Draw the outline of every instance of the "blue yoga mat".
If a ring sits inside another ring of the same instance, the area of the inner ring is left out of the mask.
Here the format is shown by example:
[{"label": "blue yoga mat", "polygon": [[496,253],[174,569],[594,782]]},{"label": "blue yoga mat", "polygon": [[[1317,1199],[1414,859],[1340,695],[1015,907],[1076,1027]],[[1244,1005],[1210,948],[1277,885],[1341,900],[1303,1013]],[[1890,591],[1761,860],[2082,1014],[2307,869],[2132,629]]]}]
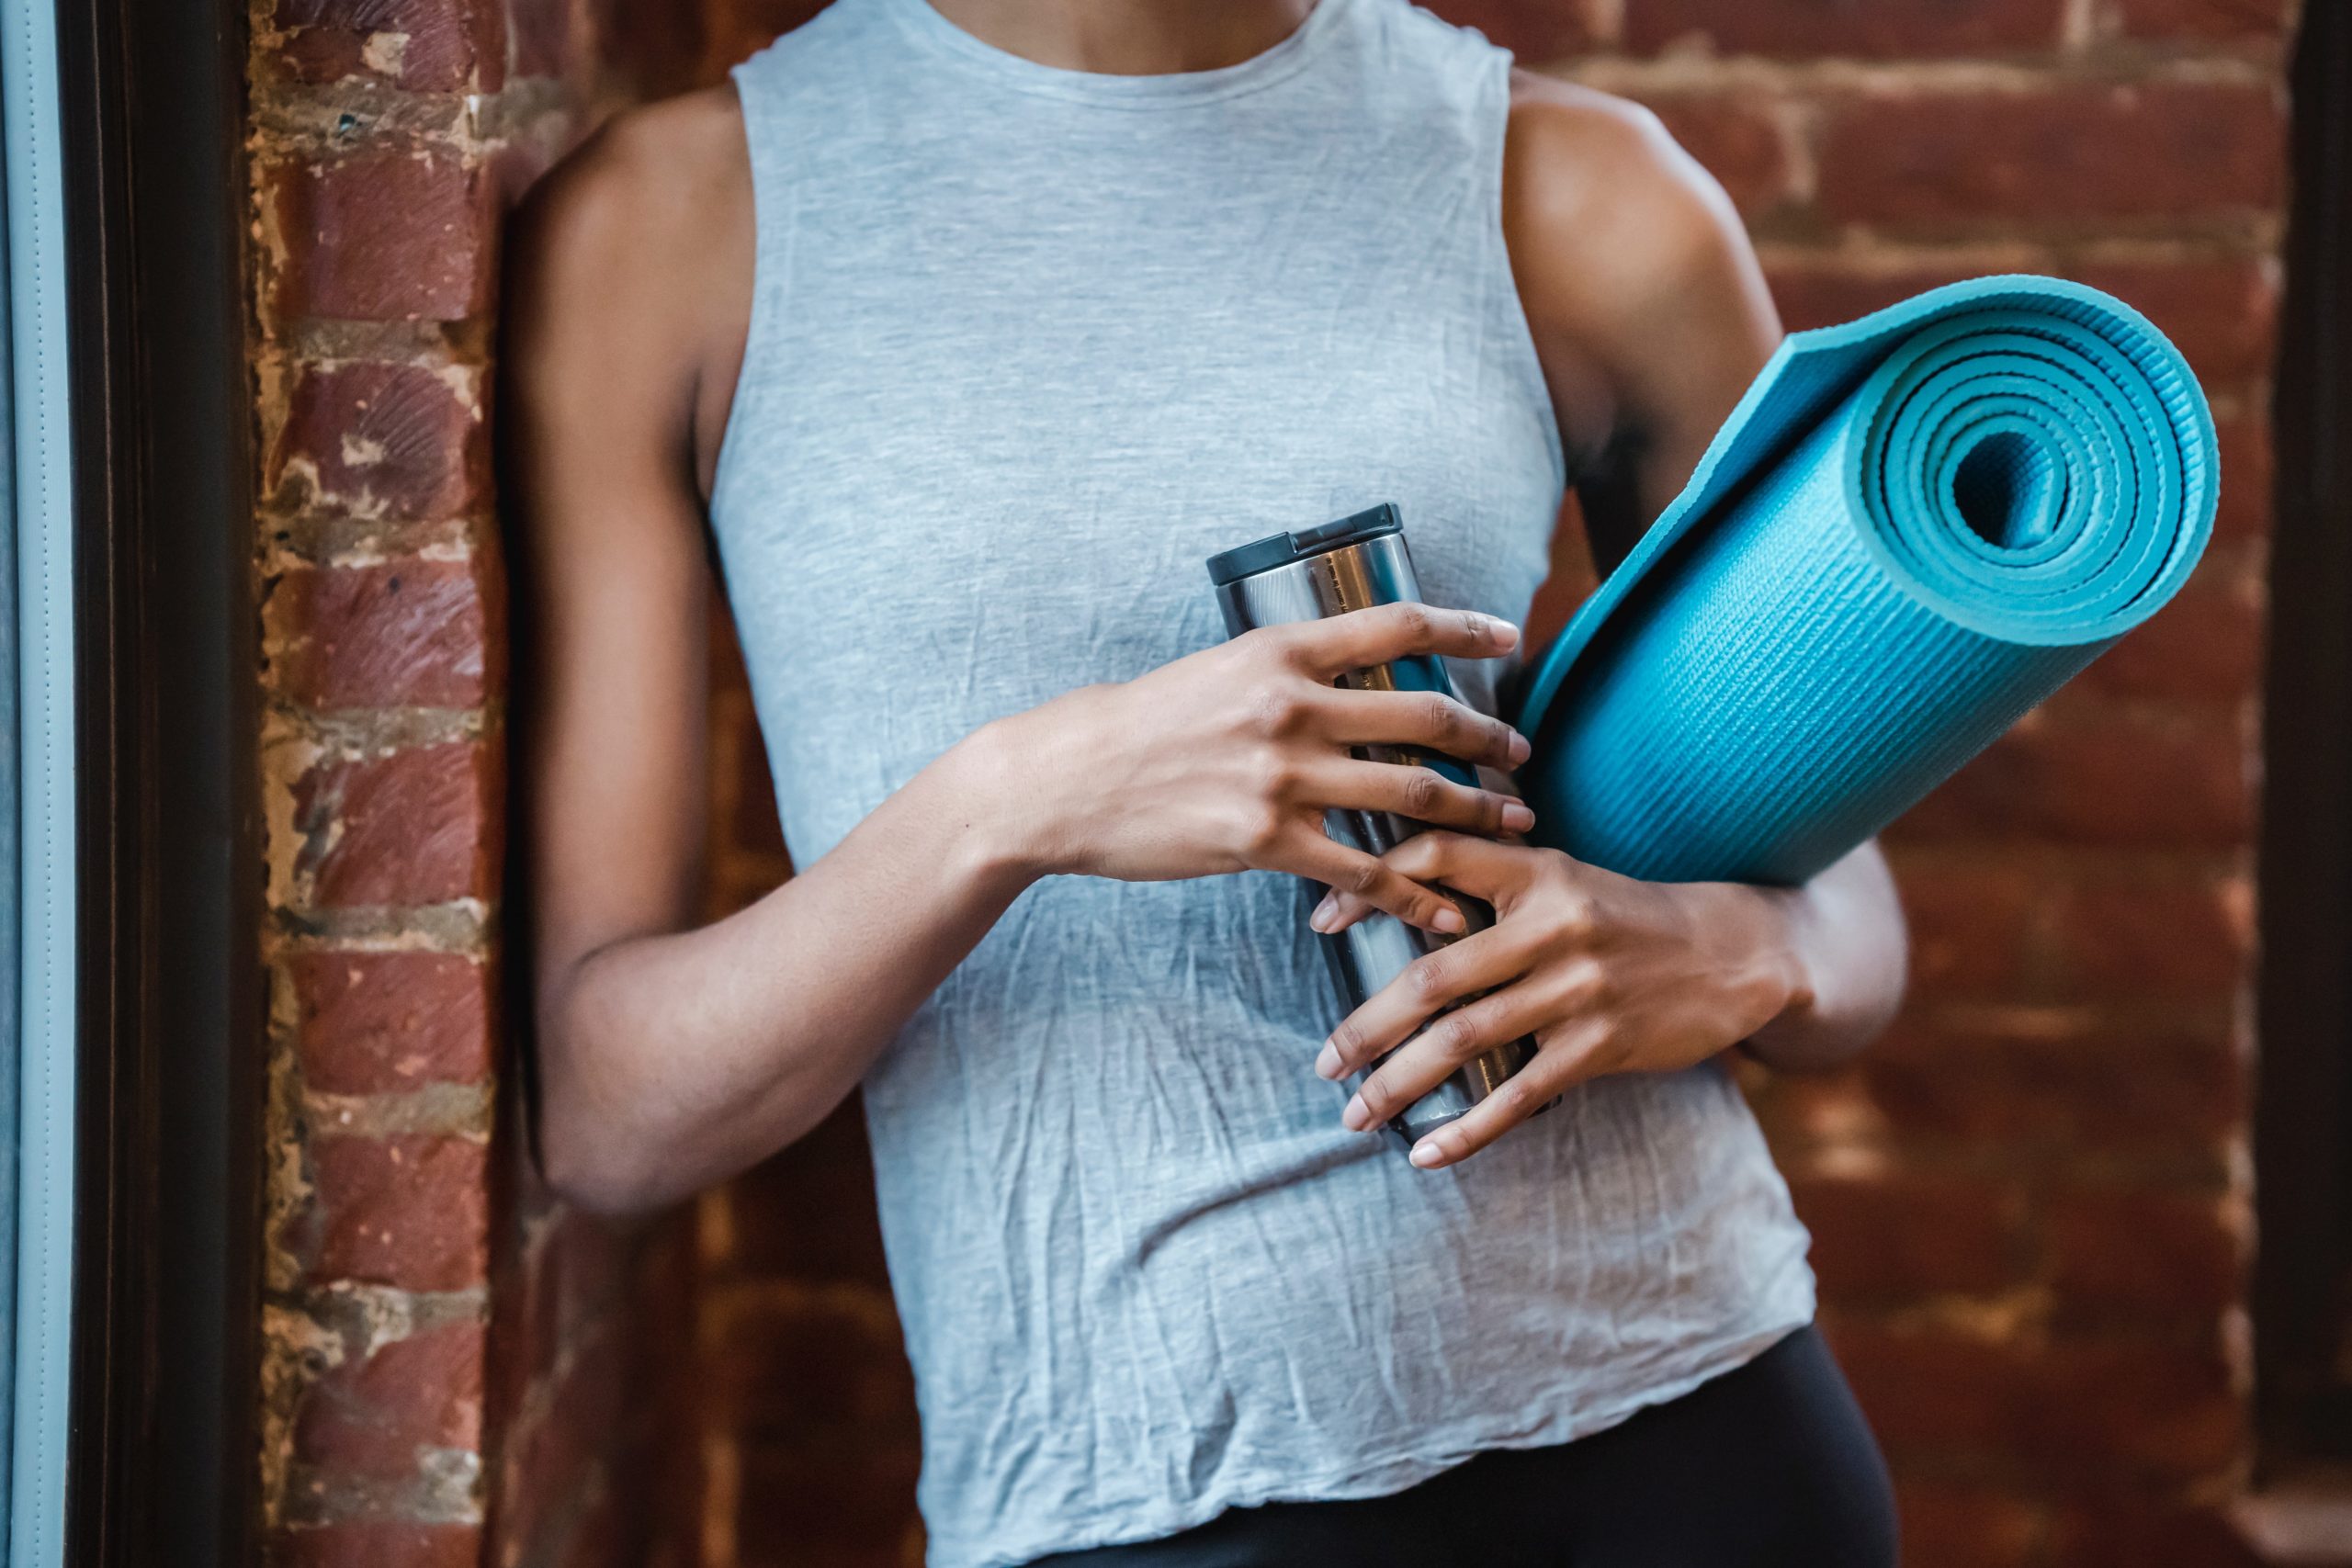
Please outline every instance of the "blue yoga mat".
[{"label": "blue yoga mat", "polygon": [[2012,275],[1951,284],[1850,323],[1788,337],[1715,437],[1686,488],[1577,614],[1533,673],[1517,720],[1534,746],[1521,777],[1544,842],[1605,868],[1654,880],[1804,881],[1879,830],[2169,599],[2194,568],[2211,532],[2219,477],[2212,423],[2202,393],[2179,353],[2143,315],[2105,293],[2061,280]]}]

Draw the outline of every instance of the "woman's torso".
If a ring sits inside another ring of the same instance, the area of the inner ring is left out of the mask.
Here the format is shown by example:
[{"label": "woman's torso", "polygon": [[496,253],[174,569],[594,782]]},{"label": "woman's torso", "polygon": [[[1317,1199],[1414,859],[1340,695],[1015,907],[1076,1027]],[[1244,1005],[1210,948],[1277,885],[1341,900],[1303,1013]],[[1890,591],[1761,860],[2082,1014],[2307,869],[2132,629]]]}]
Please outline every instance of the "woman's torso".
[{"label": "woman's torso", "polygon": [[[1521,619],[1543,576],[1562,480],[1558,439],[1500,237],[1499,182],[1508,57],[1396,0],[1324,0],[1295,36],[1240,67],[1179,77],[1096,77],[1032,65],[960,34],[921,0],[845,0],[738,71],[757,195],[759,246],[752,327],[715,481],[712,514],[792,852],[806,864],[963,734],[1084,683],[1132,678],[1222,637],[1201,562],[1235,543],[1395,500],[1428,597]],[[1427,1175],[1337,1122],[1342,1095],[1308,1067],[1338,1011],[1295,882],[1254,874],[1157,886],[1062,877],[1031,888],[907,1026],[865,1084],[885,1234],[924,1420],[922,1498],[935,1564],[962,1568],[1163,1533],[1266,1497],[1357,1495],[1404,1486],[1484,1448],[1566,1441],[1736,1365],[1811,1313],[1804,1235],[1736,1091],[1717,1070],[1601,1081],[1458,1170]],[[1492,704],[1483,671],[1456,670],[1468,696]]]}]

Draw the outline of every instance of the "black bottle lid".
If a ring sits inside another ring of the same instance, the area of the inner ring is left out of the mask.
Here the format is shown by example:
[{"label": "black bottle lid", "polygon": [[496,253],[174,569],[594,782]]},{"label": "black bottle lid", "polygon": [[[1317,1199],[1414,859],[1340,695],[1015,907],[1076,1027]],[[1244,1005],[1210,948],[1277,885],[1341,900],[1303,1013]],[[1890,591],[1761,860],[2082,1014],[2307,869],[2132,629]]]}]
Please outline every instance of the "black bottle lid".
[{"label": "black bottle lid", "polygon": [[1401,532],[1402,523],[1397,507],[1391,502],[1310,529],[1273,535],[1210,557],[1206,564],[1213,584],[1221,587],[1259,573],[1372,538]]}]

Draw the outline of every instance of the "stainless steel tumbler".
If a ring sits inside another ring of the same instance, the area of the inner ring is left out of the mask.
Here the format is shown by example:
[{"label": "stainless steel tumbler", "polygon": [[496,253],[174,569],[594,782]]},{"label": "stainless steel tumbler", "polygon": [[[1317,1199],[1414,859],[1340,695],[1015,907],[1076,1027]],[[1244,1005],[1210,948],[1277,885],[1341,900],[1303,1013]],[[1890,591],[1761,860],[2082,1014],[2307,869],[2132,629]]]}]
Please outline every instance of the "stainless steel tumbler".
[{"label": "stainless steel tumbler", "polygon": [[[1258,627],[1322,618],[1391,602],[1420,600],[1419,591],[1396,506],[1386,503],[1318,527],[1272,536],[1213,557],[1206,563],[1229,637]],[[1426,931],[1385,913],[1375,913],[1342,932],[1319,938],[1345,1013],[1359,1006],[1423,953],[1461,938]],[[1389,1123],[1409,1145],[1469,1111],[1534,1056],[1534,1042],[1524,1037],[1479,1055]],[[1326,829],[1337,841],[1380,855],[1424,828],[1420,822],[1386,813],[1333,809],[1326,812]],[[1354,689],[1453,692],[1442,660],[1422,655],[1352,672],[1338,683]],[[1431,768],[1458,782],[1476,785],[1474,767],[1451,758],[1387,747],[1359,747],[1355,754],[1368,759]],[[1492,910],[1479,900],[1451,892],[1464,916],[1467,935],[1492,925]]]}]

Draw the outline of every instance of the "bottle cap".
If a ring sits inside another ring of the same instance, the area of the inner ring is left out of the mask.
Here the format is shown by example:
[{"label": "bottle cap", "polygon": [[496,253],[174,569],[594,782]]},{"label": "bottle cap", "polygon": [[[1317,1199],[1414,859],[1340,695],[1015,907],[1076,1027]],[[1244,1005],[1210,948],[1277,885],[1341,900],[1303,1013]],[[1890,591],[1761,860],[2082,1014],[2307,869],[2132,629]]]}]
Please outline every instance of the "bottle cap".
[{"label": "bottle cap", "polygon": [[1369,509],[1310,529],[1272,535],[1209,558],[1206,564],[1213,584],[1221,587],[1257,574],[1377,536],[1399,533],[1402,526],[1400,513],[1393,502],[1385,502]]}]

